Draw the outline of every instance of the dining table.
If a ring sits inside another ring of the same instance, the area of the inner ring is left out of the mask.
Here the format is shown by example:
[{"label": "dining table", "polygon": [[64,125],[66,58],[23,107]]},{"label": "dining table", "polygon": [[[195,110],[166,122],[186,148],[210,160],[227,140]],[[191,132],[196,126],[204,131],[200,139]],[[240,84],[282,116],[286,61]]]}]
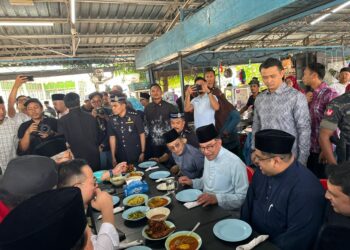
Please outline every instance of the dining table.
[{"label": "dining table", "polygon": [[[221,220],[230,219],[239,219],[240,214],[239,211],[229,210],[225,210],[217,205],[210,205],[205,207],[199,206],[189,209],[184,206],[184,203],[177,200],[174,193],[168,195],[171,199],[171,203],[167,206],[170,210],[170,214],[167,220],[173,222],[176,228],[175,232],[184,230],[189,231],[200,221],[200,225],[195,232],[202,238],[202,244],[200,249],[211,249],[215,250],[234,249],[238,246],[248,243],[255,237],[260,235],[253,231],[250,236],[244,240],[236,242],[228,242],[220,239],[214,235],[213,229],[215,224]],[[125,242],[131,242],[135,240],[143,240],[143,245],[153,249],[165,249],[165,239],[161,240],[148,240],[143,238],[142,233],[143,228],[147,225],[147,217],[138,221],[130,221],[122,219],[122,212],[115,213],[115,224],[117,229],[125,234]],[[160,168],[149,171],[138,168],[136,170],[144,171],[143,181],[147,181],[149,189],[147,193],[148,197],[161,196],[167,194],[167,192],[158,190],[157,187],[158,183],[148,176],[157,171],[168,171],[165,167],[160,164],[156,165]],[[115,196],[120,197],[120,202],[115,206],[123,206],[122,202],[124,197],[123,191],[123,187],[116,187],[108,182],[103,182],[98,185],[101,190],[107,190]],[[273,244],[267,240],[253,248],[259,250],[270,250],[279,249]],[[92,210],[92,218],[94,227],[97,232],[100,228],[102,221],[97,217],[101,214],[96,210]],[[179,185],[175,193],[190,187]]]}]

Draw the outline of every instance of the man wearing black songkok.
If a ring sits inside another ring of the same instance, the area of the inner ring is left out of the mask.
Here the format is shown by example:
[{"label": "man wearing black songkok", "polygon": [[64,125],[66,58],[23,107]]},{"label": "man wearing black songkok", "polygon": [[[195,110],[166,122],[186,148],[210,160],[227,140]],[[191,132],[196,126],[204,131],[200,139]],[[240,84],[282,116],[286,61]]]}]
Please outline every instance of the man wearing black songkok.
[{"label": "man wearing black songkok", "polygon": [[252,183],[249,188],[246,200],[241,211],[241,218],[250,224],[257,233],[262,234],[268,234],[272,242],[280,248],[286,250],[304,250],[311,249],[321,224],[325,202],[324,195],[324,191],[318,179],[305,167],[298,162],[293,154],[291,153],[295,137],[281,130],[268,129],[259,131],[255,135],[255,156],[254,163],[259,167],[254,174]]},{"label": "man wearing black songkok", "polygon": [[54,107],[57,113],[57,117],[60,118],[67,114],[69,111],[69,109],[65,106],[64,101],[65,94],[52,94],[52,96],[51,96]]},{"label": "man wearing black songkok", "polygon": [[55,250],[72,249],[74,246],[83,248],[84,244],[78,245],[79,241],[82,237],[86,226],[86,220],[81,192],[77,187],[47,191],[32,197],[21,204],[12,211],[4,220],[0,228],[0,249],[5,250],[31,249],[42,250]]}]

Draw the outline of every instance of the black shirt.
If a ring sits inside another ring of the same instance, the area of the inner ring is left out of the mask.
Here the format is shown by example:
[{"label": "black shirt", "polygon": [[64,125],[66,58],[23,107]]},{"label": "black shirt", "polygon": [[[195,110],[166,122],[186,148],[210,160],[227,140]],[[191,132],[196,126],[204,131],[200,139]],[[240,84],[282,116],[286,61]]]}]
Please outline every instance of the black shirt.
[{"label": "black shirt", "polygon": [[148,129],[148,135],[147,142],[150,143],[149,148],[150,152],[149,157],[159,157],[163,155],[166,151],[166,147],[165,142],[163,138],[163,134],[171,129],[170,124],[170,114],[173,113],[178,112],[177,108],[173,105],[167,102],[162,100],[159,104],[153,102],[147,105],[144,111],[145,115],[145,119],[146,129]]},{"label": "black shirt", "polygon": [[256,99],[253,95],[251,95],[248,100],[247,104],[245,105],[248,107],[253,106],[254,109],[255,98]]},{"label": "black shirt", "polygon": [[[35,148],[40,144],[47,141],[51,138],[53,137],[53,135],[43,139],[38,135],[36,133],[32,133],[30,136],[30,144],[28,150],[24,152],[22,152],[18,150],[20,155],[33,154],[35,154]],[[39,123],[39,127],[43,124],[48,125],[52,131],[57,133],[57,120],[53,118],[45,118]],[[26,131],[29,127],[34,122],[32,119],[21,124],[18,130],[18,138],[21,139],[23,138]]]}]

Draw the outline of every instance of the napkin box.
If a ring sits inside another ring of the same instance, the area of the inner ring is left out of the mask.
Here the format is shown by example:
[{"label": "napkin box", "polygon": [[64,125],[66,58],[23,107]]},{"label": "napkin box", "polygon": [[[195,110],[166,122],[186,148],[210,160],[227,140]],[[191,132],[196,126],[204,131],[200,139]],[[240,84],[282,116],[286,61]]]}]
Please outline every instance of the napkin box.
[{"label": "napkin box", "polygon": [[149,191],[149,187],[147,183],[144,181],[134,181],[129,184],[124,186],[124,196],[126,197],[135,194],[143,193],[147,193]]}]

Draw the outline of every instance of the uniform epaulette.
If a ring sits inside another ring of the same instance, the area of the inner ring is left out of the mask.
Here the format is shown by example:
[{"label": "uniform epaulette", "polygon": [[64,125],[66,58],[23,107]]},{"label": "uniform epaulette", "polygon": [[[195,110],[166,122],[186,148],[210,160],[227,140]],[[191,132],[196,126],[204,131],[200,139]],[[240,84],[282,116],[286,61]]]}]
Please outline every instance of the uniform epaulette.
[{"label": "uniform epaulette", "polygon": [[128,113],[134,115],[138,115],[138,113],[134,111],[130,111],[129,109]]}]

